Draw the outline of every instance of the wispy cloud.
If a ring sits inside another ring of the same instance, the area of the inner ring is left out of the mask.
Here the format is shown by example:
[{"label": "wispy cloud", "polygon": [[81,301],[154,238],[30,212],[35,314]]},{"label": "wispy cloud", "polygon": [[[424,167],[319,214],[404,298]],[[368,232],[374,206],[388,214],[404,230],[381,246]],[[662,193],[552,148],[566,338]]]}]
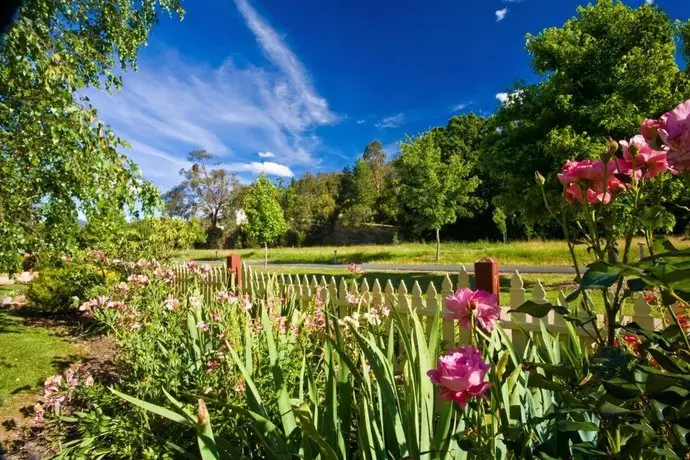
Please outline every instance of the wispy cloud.
[{"label": "wispy cloud", "polygon": [[496,94],[496,99],[498,99],[501,103],[505,103],[508,99],[509,97],[509,93],[505,92],[500,92]]},{"label": "wispy cloud", "polygon": [[467,108],[471,103],[472,102],[468,102],[466,103],[460,103],[455,105],[451,107],[450,112],[455,113],[455,112],[459,112]]},{"label": "wispy cloud", "polygon": [[363,119],[359,119],[361,120],[356,120],[356,124],[363,124],[367,121]]},{"label": "wispy cloud", "polygon": [[398,114],[390,116],[385,117],[379,122],[374,125],[380,129],[391,128],[395,128],[405,123],[405,117],[404,113],[398,113]]},{"label": "wispy cloud", "polygon": [[503,0],[504,3],[521,3],[525,0]]},{"label": "wispy cloud", "polygon": [[[131,143],[132,149],[126,153],[141,166],[145,176],[162,188],[167,188],[179,181],[177,171],[188,163],[183,159],[192,149],[207,149],[230,171],[291,177],[293,173],[292,167],[316,167],[322,160],[313,154],[323,141],[313,133],[316,127],[336,122],[339,117],[329,109],[327,102],[314,88],[302,63],[264,19],[260,17],[246,0],[236,0],[237,6],[248,28],[252,31],[268,62],[238,67],[230,58],[216,66],[195,62],[168,48],[156,58],[139,60],[139,72],[125,73],[123,92],[112,94],[90,90],[85,92],[99,111],[100,117],[109,122],[120,136]],[[270,162],[255,162],[256,155],[264,159],[279,156],[282,164]]]},{"label": "wispy cloud", "polygon": [[509,11],[510,10],[506,7],[495,11],[496,21],[499,22],[503,20]]},{"label": "wispy cloud", "polygon": [[645,0],[645,3],[649,5],[653,5],[655,2],[655,0]]}]

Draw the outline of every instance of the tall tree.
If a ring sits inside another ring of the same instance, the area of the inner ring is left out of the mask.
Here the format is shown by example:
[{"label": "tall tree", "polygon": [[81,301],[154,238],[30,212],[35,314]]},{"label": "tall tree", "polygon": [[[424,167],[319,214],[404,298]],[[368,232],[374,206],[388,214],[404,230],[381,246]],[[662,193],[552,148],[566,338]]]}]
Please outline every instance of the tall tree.
[{"label": "tall tree", "polygon": [[244,209],[247,219],[247,229],[249,234],[265,246],[265,261],[264,265],[267,266],[268,254],[268,244],[273,242],[287,232],[288,226],[285,220],[283,211],[278,200],[278,194],[274,184],[264,175],[260,175],[249,190],[244,198]]},{"label": "tall tree", "polygon": [[386,156],[380,141],[374,140],[365,148],[362,159],[368,163],[371,169],[373,181],[377,196],[381,194],[384,179],[385,171],[384,171]]},{"label": "tall tree", "polygon": [[308,173],[299,179],[293,179],[285,191],[283,198],[283,207],[285,211],[285,216],[290,228],[289,235],[296,244],[301,245],[309,238],[313,238],[315,234],[328,225],[336,209],[336,204],[338,188],[334,186],[331,190],[330,184],[333,180],[340,181],[340,173],[323,173],[316,175]]},{"label": "tall tree", "polygon": [[213,158],[207,151],[200,150],[189,153],[188,160],[194,164],[188,169],[181,169],[180,174],[185,178],[182,183],[172,189],[164,195],[165,209],[171,216],[188,217],[192,215],[200,215],[207,219],[211,229],[215,229],[219,224],[224,212],[227,212],[232,199],[232,191],[239,186],[239,182],[234,174],[229,174],[224,168],[213,168],[212,162]]},{"label": "tall tree", "polygon": [[530,85],[518,84],[496,114],[481,162],[492,177],[505,209],[521,209],[520,217],[528,222],[544,222],[546,213],[533,178],[535,170],[541,171],[547,179],[547,190],[554,194],[562,193],[554,175],[568,158],[597,158],[604,150],[606,136],[622,139],[634,134],[645,116],[656,116],[675,106],[682,95],[688,92],[687,77],[676,65],[676,28],[667,15],[657,7],[649,5],[633,8],[614,0],[600,0],[595,4],[577,8],[578,16],[567,21],[563,27],[546,29],[536,35],[527,35],[527,49],[531,56],[534,69],[544,78],[541,82]]},{"label": "tall tree", "polygon": [[369,163],[363,159],[359,159],[351,171],[346,168],[343,180],[341,195],[342,207],[342,220],[345,225],[352,226],[357,226],[370,221],[374,213],[374,206],[376,202],[377,193],[374,185],[372,169]]},{"label": "tall tree", "polygon": [[477,200],[473,195],[479,184],[479,179],[471,174],[472,165],[457,154],[451,155],[444,160],[441,150],[436,141],[437,132],[431,131],[413,139],[409,138],[401,144],[401,153],[395,163],[399,178],[399,198],[405,217],[414,228],[419,231],[435,230],[436,239],[436,260],[440,260],[440,229],[445,225],[453,222],[459,217],[471,216]]},{"label": "tall tree", "polygon": [[178,0],[139,1],[131,0],[26,0],[2,40],[0,51],[0,272],[17,268],[21,251],[65,251],[74,249],[78,215],[80,211],[88,220],[110,217],[114,208],[121,215],[128,211],[135,214],[141,209],[155,207],[158,203],[157,190],[142,179],[135,165],[117,150],[124,145],[106,125],[98,120],[96,112],[85,97],[79,97],[78,91],[88,86],[110,90],[117,90],[121,84],[118,68],[135,68],[138,49],[147,41],[151,27],[156,23],[161,9],[183,14]]}]

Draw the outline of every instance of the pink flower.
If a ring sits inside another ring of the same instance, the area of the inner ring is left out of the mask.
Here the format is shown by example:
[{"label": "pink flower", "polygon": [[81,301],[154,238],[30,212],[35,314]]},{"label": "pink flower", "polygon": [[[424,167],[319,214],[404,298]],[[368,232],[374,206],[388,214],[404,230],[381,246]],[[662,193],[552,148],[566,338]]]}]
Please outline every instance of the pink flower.
[{"label": "pink flower", "polygon": [[[620,172],[627,175],[635,174],[638,179],[642,177],[646,178],[650,178],[667,171],[673,171],[667,161],[667,153],[663,151],[659,151],[655,150],[650,146],[642,135],[636,135],[629,141],[620,141],[623,151],[623,158],[616,161]],[[634,147],[637,152],[637,155],[632,155],[630,147]]]},{"label": "pink flower", "polygon": [[196,328],[203,331],[208,331],[209,329],[208,323],[202,321],[198,323],[197,322]]},{"label": "pink flower", "polygon": [[600,182],[604,180],[605,175],[613,174],[611,170],[607,170],[607,165],[599,160],[591,160],[573,161],[569,160],[565,164],[561,173],[557,175],[560,182],[565,185],[581,182],[585,180],[592,182]]},{"label": "pink flower", "polygon": [[659,129],[664,128],[664,124],[661,120],[645,119],[642,123],[639,130],[641,135],[651,144],[656,139],[658,135]]},{"label": "pink flower", "polygon": [[168,295],[165,300],[164,303],[164,307],[168,310],[173,311],[179,308],[180,306],[180,301],[176,299],[171,295]]},{"label": "pink flower", "polygon": [[685,170],[690,169],[690,99],[662,116],[660,121],[665,125],[659,131],[660,137],[669,149],[668,155],[668,159],[671,166],[679,170]]},{"label": "pink flower", "polygon": [[136,322],[130,325],[130,329],[134,330],[137,329],[141,328],[141,324],[138,322]]},{"label": "pink flower", "polygon": [[427,372],[432,382],[440,386],[440,394],[445,400],[455,401],[462,409],[472,396],[483,396],[484,391],[492,384],[484,381],[486,374],[490,367],[482,358],[480,351],[471,345],[466,345],[451,351],[438,358],[438,368]]},{"label": "pink flower", "polygon": [[215,311],[211,313],[214,321],[219,322],[222,320],[222,316],[220,312]]},{"label": "pink flower", "polygon": [[459,320],[462,327],[469,329],[472,325],[471,319],[474,315],[476,321],[482,328],[488,332],[492,331],[496,322],[500,319],[501,308],[498,305],[498,297],[494,294],[481,290],[473,291],[470,289],[465,288],[463,289],[458,289],[455,294],[446,298],[446,304],[449,312],[448,318]]},{"label": "pink flower", "polygon": [[249,299],[249,296],[245,295],[244,297],[243,295],[243,306],[244,310],[248,312],[249,311],[252,309],[252,305]]},{"label": "pink flower", "polygon": [[212,360],[208,360],[210,361],[207,361],[206,369],[206,373],[210,374],[211,373],[222,364],[218,361]]},{"label": "pink flower", "polygon": [[245,391],[244,380],[239,378],[234,388],[234,390],[238,393],[242,394]]},{"label": "pink flower", "polygon": [[347,269],[350,273],[358,275],[364,274],[364,270],[362,266],[357,264],[353,262],[352,262],[346,266]]}]

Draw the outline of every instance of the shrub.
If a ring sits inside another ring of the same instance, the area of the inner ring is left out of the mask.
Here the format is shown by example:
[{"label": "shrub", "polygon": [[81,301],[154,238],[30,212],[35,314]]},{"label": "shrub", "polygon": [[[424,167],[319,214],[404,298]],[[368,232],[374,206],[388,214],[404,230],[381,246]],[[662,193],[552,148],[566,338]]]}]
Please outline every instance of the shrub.
[{"label": "shrub", "polygon": [[206,234],[206,247],[209,249],[222,249],[224,245],[225,241],[225,237],[223,229],[216,227],[207,229]]},{"label": "shrub", "polygon": [[96,295],[106,290],[107,280],[115,280],[113,276],[92,266],[83,263],[73,262],[57,268],[43,270],[29,285],[27,293],[27,299],[34,308],[50,313],[63,313],[77,310],[79,302]]}]

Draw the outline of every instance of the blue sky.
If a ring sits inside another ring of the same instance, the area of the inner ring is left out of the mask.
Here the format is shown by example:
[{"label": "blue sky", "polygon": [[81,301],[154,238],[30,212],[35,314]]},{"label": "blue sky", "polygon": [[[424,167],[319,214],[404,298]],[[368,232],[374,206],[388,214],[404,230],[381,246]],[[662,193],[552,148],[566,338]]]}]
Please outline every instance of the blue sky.
[{"label": "blue sky", "polygon": [[[410,0],[188,0],[184,2],[187,13],[183,21],[165,18],[152,34],[148,46],[141,52],[138,71],[124,74],[124,90],[119,93],[88,92],[99,113],[132,148],[124,152],[139,164],[145,176],[164,191],[179,182],[178,169],[188,166],[185,155],[201,147],[215,155],[218,162],[247,182],[263,171],[274,178],[287,178],[310,172],[339,170],[352,163],[370,141],[378,138],[392,156],[399,140],[445,122],[454,114],[472,111],[490,115],[517,79],[535,81],[523,37],[549,26],[559,26],[576,13],[577,0],[435,0],[428,3]],[[690,17],[687,0],[657,0],[657,4],[674,18]],[[646,0],[629,0],[630,5],[639,6]]]}]

